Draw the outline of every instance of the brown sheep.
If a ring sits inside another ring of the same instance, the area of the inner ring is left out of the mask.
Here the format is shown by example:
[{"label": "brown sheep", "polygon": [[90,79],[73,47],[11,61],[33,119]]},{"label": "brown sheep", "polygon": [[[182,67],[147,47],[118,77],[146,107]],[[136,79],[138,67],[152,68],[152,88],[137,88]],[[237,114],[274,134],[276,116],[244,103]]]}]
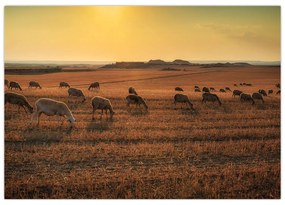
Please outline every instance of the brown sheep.
[{"label": "brown sheep", "polygon": [[275,85],[276,87],[280,89],[280,83],[279,83]]},{"label": "brown sheep", "polygon": [[195,85],[194,88],[195,90],[195,88],[199,88],[199,86]]},{"label": "brown sheep", "polygon": [[261,89],[257,92],[259,93],[263,95],[263,96],[267,96],[267,94],[265,90]]},{"label": "brown sheep", "polygon": [[131,87],[130,86],[128,90],[129,94],[133,94],[138,95],[138,94],[135,89],[136,88]]},{"label": "brown sheep", "polygon": [[276,95],[280,95],[281,91],[282,90],[280,90],[276,92]]},{"label": "brown sheep", "polygon": [[202,91],[205,92],[209,93],[210,92],[209,88],[205,87],[203,87]]},{"label": "brown sheep", "polygon": [[268,95],[271,94],[273,94],[273,90],[268,90]]},{"label": "brown sheep", "polygon": [[105,110],[106,111],[106,115],[107,115],[107,110],[109,110],[110,114],[110,119],[112,119],[114,114],[116,113],[113,110],[113,108],[110,102],[110,100],[99,96],[94,96],[96,97],[93,97],[91,101],[93,109],[92,120],[96,120],[95,119],[94,115],[97,109],[101,109],[102,113],[101,111],[101,118],[99,119],[102,119],[103,114],[103,110]]},{"label": "brown sheep", "polygon": [[225,87],[225,90],[231,91],[231,89],[229,87]]},{"label": "brown sheep", "polygon": [[197,92],[201,92],[202,91],[198,88],[194,88],[196,89],[193,91]]},{"label": "brown sheep", "polygon": [[100,89],[100,87],[99,82],[95,82],[91,83],[88,89],[88,90],[95,89]]},{"label": "brown sheep", "polygon": [[18,89],[21,91],[22,91],[22,89],[19,83],[12,81],[11,81],[9,85],[9,87],[12,91],[13,87],[15,90]]},{"label": "brown sheep", "polygon": [[256,103],[255,102],[251,96],[251,95],[243,93],[240,95],[240,101],[248,101],[252,102],[252,105]]},{"label": "brown sheep", "polygon": [[241,95],[242,91],[238,90],[234,90],[233,93],[233,95],[231,96],[235,97],[236,95],[239,96]]},{"label": "brown sheep", "polygon": [[175,90],[176,91],[185,91],[180,87],[176,87]]},{"label": "brown sheep", "polygon": [[224,92],[225,93],[226,92],[225,89],[220,89],[220,92]]},{"label": "brown sheep", "polygon": [[86,99],[86,98],[82,91],[78,89],[74,88],[69,88],[68,91],[69,96],[68,97],[74,96],[77,97],[83,97],[83,99],[82,104]]},{"label": "brown sheep", "polygon": [[9,87],[9,80],[5,79],[5,87],[6,85],[8,89]]},{"label": "brown sheep", "polygon": [[66,89],[66,87],[70,88],[70,85],[68,83],[64,82],[60,82],[59,86],[60,88],[65,87]]},{"label": "brown sheep", "polygon": [[146,103],[142,97],[137,95],[131,94],[126,97],[127,103],[128,108],[130,105],[131,104],[136,104],[136,107],[141,105],[142,104],[147,111],[148,109],[148,107]]},{"label": "brown sheep", "polygon": [[43,89],[42,88],[38,82],[34,81],[30,81],[29,84],[29,88],[33,88],[32,87]]},{"label": "brown sheep", "polygon": [[253,93],[252,96],[252,98],[256,100],[261,100],[264,104],[264,101],[262,95],[259,93]]},{"label": "brown sheep", "polygon": [[216,91],[215,88],[211,87],[210,86],[210,91]]},{"label": "brown sheep", "polygon": [[11,92],[7,92],[6,94],[5,92],[5,106],[7,102],[8,103],[18,105],[18,112],[20,108],[20,107],[24,107],[23,108],[27,114],[26,108],[25,110],[25,106],[29,111],[31,113],[33,112],[33,108],[29,102],[28,102],[27,98],[23,95]]},{"label": "brown sheep", "polygon": [[203,97],[202,102],[206,103],[206,101],[214,102],[217,101],[221,107],[222,104],[220,100],[216,94],[207,93],[203,93],[202,96]]},{"label": "brown sheep", "polygon": [[233,85],[236,87],[238,87],[238,85],[236,84]]},{"label": "brown sheep", "polygon": [[39,125],[40,119],[41,114],[43,113],[48,116],[54,116],[54,115],[58,116],[58,121],[60,121],[60,119],[62,116],[66,118],[70,124],[69,123],[70,128],[72,127],[74,122],[75,122],[75,118],[73,117],[72,113],[68,107],[64,102],[58,101],[52,99],[46,98],[41,98],[37,100],[35,104],[36,109],[32,116],[31,124],[32,124],[36,116],[37,120],[37,126]]},{"label": "brown sheep", "polygon": [[176,94],[174,97],[174,109],[176,109],[176,103],[184,103],[189,105],[190,109],[194,110],[193,105],[190,101],[187,95],[180,94]]}]

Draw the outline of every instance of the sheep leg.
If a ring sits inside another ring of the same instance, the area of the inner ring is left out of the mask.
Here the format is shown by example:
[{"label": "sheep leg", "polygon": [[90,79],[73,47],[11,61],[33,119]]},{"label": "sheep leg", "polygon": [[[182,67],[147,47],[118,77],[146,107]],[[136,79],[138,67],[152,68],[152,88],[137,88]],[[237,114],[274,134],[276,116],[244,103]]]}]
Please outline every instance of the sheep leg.
[{"label": "sheep leg", "polygon": [[174,108],[176,111],[176,101],[174,101]]},{"label": "sheep leg", "polygon": [[96,121],[95,120],[95,119],[94,115],[96,111],[96,109],[97,108],[93,107],[92,120]]},{"label": "sheep leg", "polygon": [[40,121],[40,117],[42,113],[43,112],[39,112],[38,114],[37,112],[37,126],[39,126]]}]

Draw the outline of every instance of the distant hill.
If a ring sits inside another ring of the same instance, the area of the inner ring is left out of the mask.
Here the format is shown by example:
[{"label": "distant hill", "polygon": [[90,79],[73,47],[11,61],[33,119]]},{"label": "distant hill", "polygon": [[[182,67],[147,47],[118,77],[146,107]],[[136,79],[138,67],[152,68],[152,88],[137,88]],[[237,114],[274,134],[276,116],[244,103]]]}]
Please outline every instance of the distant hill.
[{"label": "distant hill", "polygon": [[188,65],[192,64],[188,61],[179,59],[177,59],[173,61],[173,64],[178,65]]}]

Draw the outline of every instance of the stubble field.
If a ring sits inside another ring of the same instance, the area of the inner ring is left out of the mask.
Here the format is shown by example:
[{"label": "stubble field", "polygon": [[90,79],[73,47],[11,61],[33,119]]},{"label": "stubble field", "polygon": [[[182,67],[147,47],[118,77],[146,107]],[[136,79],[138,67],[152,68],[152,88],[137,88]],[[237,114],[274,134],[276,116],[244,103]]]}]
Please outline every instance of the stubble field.
[{"label": "stubble field", "polygon": [[[93,72],[60,73],[40,75],[5,75],[6,79],[18,81],[24,88],[22,92],[33,106],[35,101],[42,96],[67,102],[77,122],[72,130],[67,130],[67,122],[62,126],[57,122],[57,118],[42,115],[40,127],[30,126],[31,115],[10,104],[5,105],[5,198],[175,198],[280,198],[280,95],[275,95],[277,90],[275,84],[280,82],[280,68],[268,67],[214,68],[209,69],[193,68],[179,71],[141,70],[105,70]],[[234,98],[230,92],[225,93],[215,92],[220,98],[223,104],[219,106],[215,103],[201,104],[202,93],[194,93],[194,85],[213,87],[217,90],[227,86],[251,94],[261,89],[274,89],[274,94],[264,98],[265,104],[257,101],[255,105],[245,102],[241,103],[238,97]],[[104,116],[101,121],[97,111],[96,121],[92,121],[92,113],[91,98],[97,94],[110,99],[116,113],[112,121]],[[149,106],[149,113],[139,109],[127,109],[125,100],[130,86],[134,86]],[[183,109],[173,109],[173,97],[177,92],[173,90],[177,86],[182,87],[194,105],[197,112],[192,112],[183,105]],[[82,104],[79,99],[67,99],[67,89],[57,88],[59,81],[65,81],[76,87],[81,88],[87,97],[87,101]],[[99,81],[102,87],[99,92],[87,90],[89,82]],[[42,86],[43,90],[27,89],[29,80],[37,80]],[[241,87],[235,88],[232,84],[241,82],[252,83],[252,87]]]}]

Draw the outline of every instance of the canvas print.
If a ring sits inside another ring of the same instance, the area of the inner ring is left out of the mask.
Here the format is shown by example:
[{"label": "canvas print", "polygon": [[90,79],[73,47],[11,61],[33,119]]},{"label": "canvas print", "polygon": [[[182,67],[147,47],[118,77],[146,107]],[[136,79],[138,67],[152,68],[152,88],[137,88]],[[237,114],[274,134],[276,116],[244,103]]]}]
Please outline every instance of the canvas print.
[{"label": "canvas print", "polygon": [[6,199],[280,199],[281,184],[280,177],[280,94],[281,90],[280,67],[280,56],[281,28],[280,6],[7,6],[4,9],[4,24],[5,94],[4,181],[4,195]]}]

